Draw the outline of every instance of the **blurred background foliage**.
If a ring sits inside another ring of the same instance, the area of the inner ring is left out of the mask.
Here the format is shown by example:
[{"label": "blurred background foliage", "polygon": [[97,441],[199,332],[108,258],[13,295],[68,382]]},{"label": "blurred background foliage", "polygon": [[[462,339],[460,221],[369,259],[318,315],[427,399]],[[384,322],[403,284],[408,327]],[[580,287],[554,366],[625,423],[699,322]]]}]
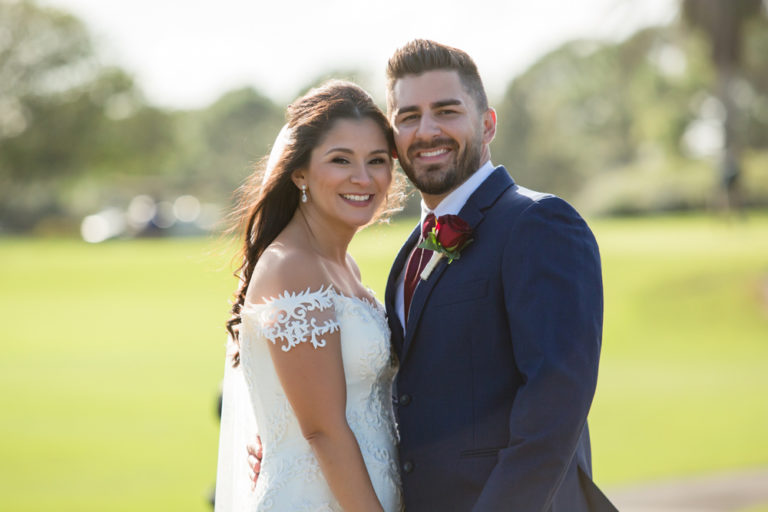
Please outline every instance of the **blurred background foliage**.
[{"label": "blurred background foliage", "polygon": [[[654,212],[661,210],[700,209],[715,206],[727,178],[720,159],[727,148],[741,148],[744,158],[738,165],[743,174],[736,179],[748,203],[764,203],[768,193],[768,176],[765,156],[768,148],[768,70],[763,59],[768,46],[768,24],[762,10],[758,9],[744,23],[744,53],[740,68],[733,73],[727,95],[735,105],[726,113],[717,85],[715,66],[710,58],[711,38],[684,20],[670,26],[644,29],[616,45],[583,40],[570,42],[543,57],[521,76],[514,78],[498,106],[500,129],[493,151],[494,159],[507,165],[512,175],[531,188],[555,192],[573,201],[586,212],[601,214]],[[733,132],[727,142],[723,133],[728,113]],[[716,2],[736,7],[740,2]]]},{"label": "blurred background foliage", "polygon": [[[618,43],[590,40],[571,41],[542,57],[519,76],[512,77],[503,98],[490,98],[498,111],[499,130],[492,148],[494,162],[504,164],[521,185],[561,195],[589,215],[636,214],[675,210],[743,207],[768,203],[768,70],[764,57],[768,51],[768,20],[762,0],[681,0],[679,17],[671,25],[646,28]],[[188,194],[217,211],[225,210],[236,188],[269,147],[283,120],[284,107],[253,88],[232,90],[204,109],[177,112],[149,104],[128,71],[98,61],[88,29],[72,15],[28,1],[0,0],[0,232],[75,232],[84,216],[109,208],[125,209],[138,194],[163,202]],[[338,70],[327,75],[350,78],[366,86],[371,79],[352,70]],[[415,200],[404,213],[414,213]],[[296,94],[323,80],[322,76]]]}]

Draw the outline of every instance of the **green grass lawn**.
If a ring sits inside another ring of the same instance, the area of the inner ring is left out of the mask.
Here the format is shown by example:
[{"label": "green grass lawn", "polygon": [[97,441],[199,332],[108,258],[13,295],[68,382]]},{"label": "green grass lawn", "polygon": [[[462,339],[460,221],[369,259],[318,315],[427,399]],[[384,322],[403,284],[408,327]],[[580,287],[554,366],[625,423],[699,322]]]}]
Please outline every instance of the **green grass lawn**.
[{"label": "green grass lawn", "polygon": [[[222,371],[228,301],[235,284],[232,275],[233,248],[220,239],[139,240],[90,245],[74,240],[26,239],[0,238],[0,509],[15,511],[204,511],[215,474],[218,427],[214,403]],[[606,299],[606,319],[600,381],[591,416],[595,477],[603,486],[768,463],[768,266],[768,215],[754,215],[745,223],[729,224],[703,216],[593,221],[603,256]],[[369,228],[360,234],[351,247],[366,281],[382,298],[388,267],[411,225],[407,222]]]}]

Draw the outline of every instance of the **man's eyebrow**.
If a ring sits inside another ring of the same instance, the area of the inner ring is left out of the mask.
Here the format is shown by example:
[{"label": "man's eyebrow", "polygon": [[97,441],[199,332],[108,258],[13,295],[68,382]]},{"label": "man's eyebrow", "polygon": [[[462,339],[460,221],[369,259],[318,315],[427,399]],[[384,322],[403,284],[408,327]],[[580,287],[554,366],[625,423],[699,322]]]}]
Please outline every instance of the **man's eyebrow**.
[{"label": "man's eyebrow", "polygon": [[418,106],[412,105],[414,106],[408,106],[397,109],[396,116],[405,113],[413,112],[417,112],[420,110]]},{"label": "man's eyebrow", "polygon": [[431,108],[439,108],[449,106],[459,106],[464,105],[462,101],[458,99],[448,99],[437,101],[431,104]]},{"label": "man's eyebrow", "polygon": [[[452,99],[439,100],[430,104],[430,108],[435,109],[444,107],[449,106],[460,106],[464,103],[459,99],[450,98]],[[396,116],[406,113],[419,112],[420,110],[418,106],[413,105],[403,107],[397,110]]]}]

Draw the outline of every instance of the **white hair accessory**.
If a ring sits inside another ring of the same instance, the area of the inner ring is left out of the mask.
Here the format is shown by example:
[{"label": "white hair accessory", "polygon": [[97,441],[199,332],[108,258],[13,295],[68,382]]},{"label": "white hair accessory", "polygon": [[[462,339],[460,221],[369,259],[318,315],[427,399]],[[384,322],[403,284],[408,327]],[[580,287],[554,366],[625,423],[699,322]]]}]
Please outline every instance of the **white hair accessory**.
[{"label": "white hair accessory", "polygon": [[262,184],[266,183],[277,164],[285,149],[292,139],[293,132],[286,122],[281,129],[276,138],[272,146],[267,163],[263,179]]}]

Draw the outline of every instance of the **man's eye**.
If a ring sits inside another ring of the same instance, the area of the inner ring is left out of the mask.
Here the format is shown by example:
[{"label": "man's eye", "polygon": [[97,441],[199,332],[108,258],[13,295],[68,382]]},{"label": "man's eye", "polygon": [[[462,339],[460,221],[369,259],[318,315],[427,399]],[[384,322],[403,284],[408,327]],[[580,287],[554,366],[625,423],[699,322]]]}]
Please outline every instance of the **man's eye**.
[{"label": "man's eye", "polygon": [[441,115],[449,115],[457,113],[455,110],[451,109],[445,109],[438,111],[438,114]]},{"label": "man's eye", "polygon": [[402,123],[406,123],[414,121],[418,119],[418,116],[415,114],[412,114],[401,117],[399,122]]}]

